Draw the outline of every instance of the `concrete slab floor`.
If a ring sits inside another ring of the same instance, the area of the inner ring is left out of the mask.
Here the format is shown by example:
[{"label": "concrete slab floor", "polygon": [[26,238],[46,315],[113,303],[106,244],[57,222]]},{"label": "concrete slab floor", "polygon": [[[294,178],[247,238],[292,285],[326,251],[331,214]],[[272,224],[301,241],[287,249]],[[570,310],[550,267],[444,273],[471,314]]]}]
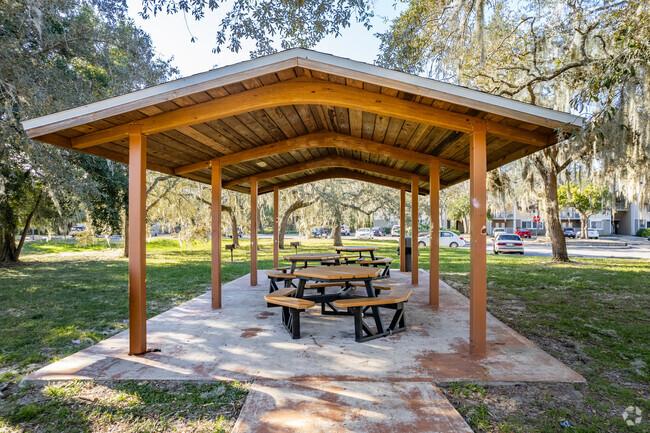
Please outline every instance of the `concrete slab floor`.
[{"label": "concrete slab floor", "polygon": [[252,381],[252,387],[234,429],[236,433],[253,432],[364,432],[375,431],[398,432],[472,432],[469,427],[433,382],[584,382],[582,377],[489,314],[487,320],[488,352],[484,357],[469,356],[469,299],[440,282],[440,308],[437,312],[428,306],[428,272],[420,271],[420,286],[410,286],[410,274],[391,270],[392,278],[381,283],[415,289],[406,307],[407,331],[364,343],[355,343],[353,320],[351,316],[322,316],[315,307],[301,317],[301,339],[293,341],[280,322],[281,309],[266,307],[263,297],[268,291],[266,276],[260,271],[258,287],[250,287],[247,275],[223,286],[223,310],[212,310],[209,292],[147,321],[149,347],[161,350],[140,356],[128,356],[128,332],[123,332],[30,374],[24,381],[33,382],[79,379],[110,380],[169,380],[200,381],[229,380]]},{"label": "concrete slab floor", "polygon": [[[488,353],[480,358],[468,355],[469,315],[469,300],[442,282],[440,286],[440,310],[434,311],[428,305],[428,272],[420,270],[420,282],[406,307],[407,331],[364,343],[355,343],[352,316],[322,316],[317,308],[310,309],[301,319],[302,339],[292,340],[280,322],[280,308],[266,308],[263,296],[268,290],[266,276],[260,271],[258,287],[249,286],[249,276],[244,276],[223,286],[223,310],[211,310],[209,292],[148,320],[148,346],[161,350],[140,356],[128,356],[128,331],[123,332],[30,374],[26,381],[42,381],[76,379],[117,380],[135,379],[142,380],[307,380],[448,382],[457,381],[486,382],[584,382],[582,377],[489,314],[487,321]],[[410,287],[410,274],[391,270],[392,278],[381,283]]]}]

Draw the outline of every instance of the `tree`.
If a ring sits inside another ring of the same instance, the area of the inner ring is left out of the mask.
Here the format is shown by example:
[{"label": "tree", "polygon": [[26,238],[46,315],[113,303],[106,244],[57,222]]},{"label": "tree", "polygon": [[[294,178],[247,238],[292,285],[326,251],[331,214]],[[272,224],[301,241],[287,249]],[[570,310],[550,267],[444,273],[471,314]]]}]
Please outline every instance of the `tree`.
[{"label": "tree", "polygon": [[576,209],[580,215],[581,223],[581,231],[583,239],[587,238],[588,223],[591,216],[603,210],[603,205],[609,201],[607,188],[591,183],[581,188],[573,182],[558,187],[558,199],[560,206],[566,208],[570,207]]},{"label": "tree", "polygon": [[650,22],[648,18],[650,7],[647,2],[637,1],[603,2],[599,1],[565,2],[555,0],[515,2],[495,1],[461,1],[452,3],[411,1],[408,8],[393,22],[391,28],[380,36],[382,53],[378,60],[380,64],[414,73],[425,73],[436,78],[480,89],[492,93],[566,111],[573,107],[592,114],[588,127],[582,133],[567,140],[564,133],[559,132],[560,144],[543,150],[530,157],[529,163],[537,172],[544,190],[547,231],[552,241],[553,260],[566,262],[568,255],[560,224],[557,194],[558,176],[574,162],[583,159],[598,159],[606,168],[600,175],[607,176],[616,173],[621,176],[647,179],[650,167],[647,113],[650,106],[650,82],[647,78],[650,53]]},{"label": "tree", "polygon": [[449,202],[447,206],[447,215],[449,219],[454,220],[459,220],[463,222],[463,232],[468,232],[469,224],[470,203],[468,191],[461,191],[453,198]]},{"label": "tree", "polygon": [[290,204],[284,212],[280,222],[279,228],[278,239],[280,249],[285,249],[284,242],[286,231],[291,215],[298,210],[310,206],[312,203],[312,201],[305,201],[301,198],[297,198],[294,202]]},{"label": "tree", "polygon": [[220,52],[224,47],[237,53],[242,47],[242,41],[248,39],[255,42],[257,48],[251,52],[251,57],[276,52],[278,44],[282,49],[297,47],[312,47],[330,33],[338,36],[341,28],[348,27],[354,17],[368,29],[373,15],[372,8],[374,2],[370,0],[342,0],[334,2],[323,0],[265,0],[261,1],[243,0],[212,0],[207,2],[202,0],[143,0],[143,10],[141,14],[145,19],[164,11],[168,14],[191,14],[197,20],[204,19],[207,12],[228,8],[217,27],[216,40],[217,45],[212,52]]},{"label": "tree", "polygon": [[315,202],[308,208],[310,213],[306,221],[331,227],[334,246],[342,246],[341,231],[341,224],[353,218],[358,219],[360,215],[366,220],[372,217],[374,213],[390,205],[395,199],[396,194],[389,188],[364,182],[341,179],[332,179],[312,183],[305,186],[305,194],[310,197],[316,197]]},{"label": "tree", "polygon": [[45,2],[35,2],[23,0],[6,0],[0,9],[0,117],[0,225],[2,236],[0,240],[0,263],[13,262],[19,260],[21,244],[16,245],[15,230],[21,229],[21,243],[41,205],[57,209],[57,204],[71,198],[83,201],[92,188],[91,182],[83,178],[88,174],[74,164],[68,151],[28,140],[19,124],[21,120],[46,114],[141,88],[146,85],[157,84],[174,72],[167,61],[156,60],[150,39],[126,18],[124,2],[114,2],[106,0],[56,0]]}]

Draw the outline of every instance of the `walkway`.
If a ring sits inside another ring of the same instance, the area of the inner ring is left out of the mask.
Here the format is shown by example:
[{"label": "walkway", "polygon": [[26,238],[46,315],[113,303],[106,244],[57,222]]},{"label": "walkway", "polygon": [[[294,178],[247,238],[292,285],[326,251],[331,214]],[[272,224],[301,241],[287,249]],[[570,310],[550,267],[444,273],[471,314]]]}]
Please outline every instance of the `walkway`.
[{"label": "walkway", "polygon": [[[362,344],[354,342],[352,317],[322,316],[314,309],[301,320],[303,338],[292,341],[280,322],[279,309],[267,309],[262,295],[268,291],[265,275],[260,271],[258,287],[249,287],[247,275],[223,286],[224,309],[210,310],[210,293],[205,294],[147,321],[149,345],[161,351],[135,357],[126,355],[128,332],[123,332],[33,373],[25,380],[36,381],[79,379],[112,380],[238,380],[255,382],[234,431],[374,431],[405,431],[399,427],[409,425],[408,431],[471,431],[434,384],[456,381],[483,382],[584,382],[582,377],[488,314],[488,354],[482,358],[468,356],[469,304],[467,298],[441,282],[440,311],[432,311],[427,304],[428,273],[420,270],[420,283],[406,308],[408,331]],[[391,271],[393,285],[409,286],[410,274]]]}]

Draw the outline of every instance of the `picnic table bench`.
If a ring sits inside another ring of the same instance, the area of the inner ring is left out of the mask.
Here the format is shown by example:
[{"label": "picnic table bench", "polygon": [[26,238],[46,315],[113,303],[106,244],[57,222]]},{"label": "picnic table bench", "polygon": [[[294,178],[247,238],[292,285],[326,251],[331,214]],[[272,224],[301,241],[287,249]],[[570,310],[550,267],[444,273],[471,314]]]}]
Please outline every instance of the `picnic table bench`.
[{"label": "picnic table bench", "polygon": [[380,277],[385,278],[390,277],[390,266],[393,261],[392,258],[381,257],[377,257],[377,258],[369,260],[363,259],[356,262],[358,264],[362,266],[368,266],[379,267],[381,264],[383,267]]},{"label": "picnic table bench", "polygon": [[[409,289],[398,289],[385,296],[377,297],[364,297],[345,299],[340,299],[333,302],[334,306],[340,308],[346,308],[354,316],[355,336],[355,341],[359,342],[363,342],[402,331],[406,329],[404,314],[404,303],[407,303],[413,291]],[[394,309],[395,313],[388,328],[384,329],[380,314],[379,308],[385,308]],[[373,311],[373,317],[375,322],[376,330],[373,330],[364,320],[363,313],[369,306]]]},{"label": "picnic table bench", "polygon": [[284,287],[264,296],[268,306],[282,306],[282,322],[284,326],[291,335],[293,339],[300,339],[300,312],[315,306],[315,302],[290,296],[295,293],[296,288],[292,287]]},{"label": "picnic table bench", "polygon": [[279,290],[278,281],[284,281],[284,287],[296,286],[291,281],[296,277],[292,274],[284,271],[278,270],[268,270],[264,271],[267,275],[269,279],[269,294]]}]

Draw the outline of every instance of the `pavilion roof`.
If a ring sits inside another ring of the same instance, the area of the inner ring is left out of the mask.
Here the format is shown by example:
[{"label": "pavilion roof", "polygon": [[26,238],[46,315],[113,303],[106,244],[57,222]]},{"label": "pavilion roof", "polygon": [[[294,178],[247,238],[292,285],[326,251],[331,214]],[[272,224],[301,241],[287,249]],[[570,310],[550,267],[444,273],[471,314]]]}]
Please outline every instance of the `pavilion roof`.
[{"label": "pavilion roof", "polygon": [[294,49],[209,71],[91,104],[22,122],[29,138],[80,151],[128,164],[128,133],[130,125],[138,124],[147,137],[147,165],[149,169],[210,184],[210,162],[219,158],[225,188],[247,192],[251,176],[258,177],[260,193],[329,177],[346,177],[409,189],[412,176],[419,177],[421,191],[428,188],[428,162],[433,157],[440,159],[440,178],[442,187],[468,179],[469,135],[476,122],[487,124],[488,171],[556,143],[559,130],[581,129],[584,120],[577,116],[470,89],[309,50]]}]

